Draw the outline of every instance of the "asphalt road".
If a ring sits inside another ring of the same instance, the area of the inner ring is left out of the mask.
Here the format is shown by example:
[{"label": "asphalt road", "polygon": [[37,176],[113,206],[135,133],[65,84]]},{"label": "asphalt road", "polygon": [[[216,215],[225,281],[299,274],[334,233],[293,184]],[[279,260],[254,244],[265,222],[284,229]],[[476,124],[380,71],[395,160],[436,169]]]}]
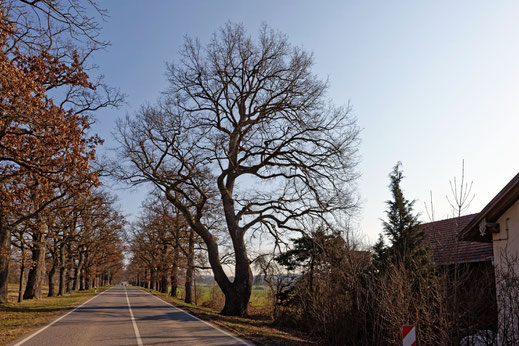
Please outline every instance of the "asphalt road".
[{"label": "asphalt road", "polygon": [[58,345],[168,345],[172,344],[185,345],[248,345],[245,342],[177,308],[142,290],[133,287],[117,286],[107,290],[88,301],[79,307],[35,332],[11,344],[16,346],[21,345],[27,346]]}]

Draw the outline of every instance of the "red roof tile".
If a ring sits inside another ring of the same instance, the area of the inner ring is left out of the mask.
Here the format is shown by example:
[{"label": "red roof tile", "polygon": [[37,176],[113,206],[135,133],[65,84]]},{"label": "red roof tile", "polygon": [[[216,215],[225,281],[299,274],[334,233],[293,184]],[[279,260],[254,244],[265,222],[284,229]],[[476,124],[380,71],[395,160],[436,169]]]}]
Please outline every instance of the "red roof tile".
[{"label": "red roof tile", "polygon": [[459,241],[459,233],[479,214],[472,214],[456,218],[448,219],[434,222],[421,224],[420,228],[424,233],[426,242],[431,246],[434,260],[438,264],[447,264],[488,261],[492,260],[493,254],[492,243],[487,243],[468,241]]}]

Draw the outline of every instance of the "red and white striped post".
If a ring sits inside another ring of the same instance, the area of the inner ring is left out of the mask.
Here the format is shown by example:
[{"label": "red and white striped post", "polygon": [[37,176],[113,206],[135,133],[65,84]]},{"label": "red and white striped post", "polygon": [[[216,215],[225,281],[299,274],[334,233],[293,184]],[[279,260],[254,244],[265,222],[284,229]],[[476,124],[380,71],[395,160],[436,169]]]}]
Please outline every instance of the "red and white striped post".
[{"label": "red and white striped post", "polygon": [[403,346],[416,346],[416,333],[415,326],[405,325],[402,328],[403,342]]}]

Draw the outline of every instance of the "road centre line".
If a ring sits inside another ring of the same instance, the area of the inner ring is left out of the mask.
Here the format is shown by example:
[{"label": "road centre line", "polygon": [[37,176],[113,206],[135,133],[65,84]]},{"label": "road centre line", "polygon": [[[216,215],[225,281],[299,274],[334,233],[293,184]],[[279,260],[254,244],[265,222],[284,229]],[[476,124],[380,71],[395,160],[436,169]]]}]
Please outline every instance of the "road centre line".
[{"label": "road centre line", "polygon": [[234,339],[247,346],[254,346],[254,345],[244,341],[244,340],[237,337],[214,325],[195,316],[190,313],[185,311],[170,303],[163,300],[157,296],[154,295],[146,291],[142,290],[138,287],[139,290],[148,294],[157,299],[163,303],[169,305],[177,310],[178,310],[207,325]]},{"label": "road centre line", "polygon": [[80,305],[76,307],[72,310],[60,317],[33,333],[19,342],[13,345],[14,346],[19,346],[26,342],[56,323],[64,318],[73,312],[85,305],[91,301],[95,298],[103,294],[109,290],[112,288],[110,288],[92,297]]},{"label": "road centre line", "polygon": [[138,327],[135,320],[131,307],[129,299],[127,292],[126,286],[125,285],[125,290],[126,298],[130,314],[131,319],[135,333],[136,338],[138,346],[143,346],[143,344]]}]

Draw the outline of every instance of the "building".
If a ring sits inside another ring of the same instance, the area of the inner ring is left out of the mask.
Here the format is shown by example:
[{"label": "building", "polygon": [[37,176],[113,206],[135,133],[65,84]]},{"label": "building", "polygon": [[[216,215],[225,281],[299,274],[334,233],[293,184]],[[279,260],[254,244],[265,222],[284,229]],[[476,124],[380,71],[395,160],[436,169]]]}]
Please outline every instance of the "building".
[{"label": "building", "polygon": [[495,283],[495,276],[493,262],[493,249],[491,243],[460,239],[462,232],[479,214],[473,214],[434,222],[421,224],[420,228],[424,234],[424,241],[429,247],[436,265],[447,274],[448,300],[447,306],[455,316],[460,316],[455,322],[461,337],[474,334],[481,330],[491,330],[495,332],[497,328],[497,313]]},{"label": "building", "polygon": [[460,240],[474,242],[491,245],[493,250],[493,260],[495,271],[496,296],[498,309],[498,336],[499,344],[508,345],[519,345],[519,173],[483,208],[480,213],[474,216],[462,230]]}]

